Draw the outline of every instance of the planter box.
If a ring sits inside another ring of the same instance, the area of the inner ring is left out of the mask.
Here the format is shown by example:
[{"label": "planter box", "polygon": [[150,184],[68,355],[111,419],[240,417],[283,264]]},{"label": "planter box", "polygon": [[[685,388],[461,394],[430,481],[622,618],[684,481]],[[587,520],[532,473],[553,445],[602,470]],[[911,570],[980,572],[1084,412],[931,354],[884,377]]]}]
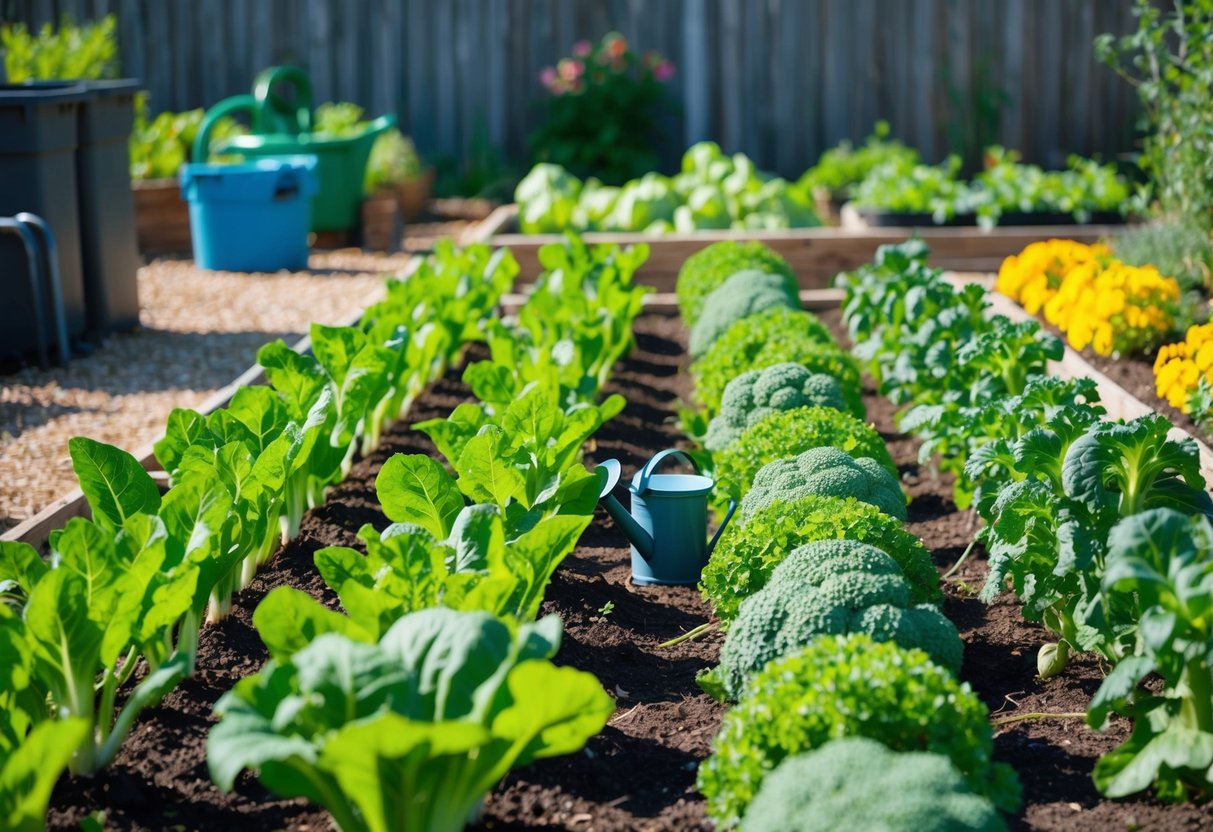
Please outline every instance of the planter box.
[{"label": "planter box", "polygon": [[[997,228],[993,229],[941,227],[870,229],[820,228],[765,232],[745,231],[705,231],[688,234],[648,235],[640,233],[591,233],[583,236],[590,243],[649,244],[652,253],[638,274],[640,280],[665,292],[673,292],[677,273],[686,258],[707,245],[722,240],[756,240],[764,242],[787,259],[804,289],[828,288],[837,272],[854,269],[872,260],[879,245],[901,243],[917,232],[931,247],[931,265],[958,271],[979,272],[996,271],[1005,257],[1017,253],[1031,242],[1056,236],[1088,243],[1118,233],[1118,226],[1082,225]],[[463,242],[485,242],[495,247],[510,247],[519,263],[524,277],[536,277],[541,271],[537,255],[540,246],[563,239],[561,235],[529,235],[517,233],[517,206],[505,204],[465,237]]]},{"label": "planter box", "polygon": [[132,186],[135,209],[136,232],[140,251],[162,253],[190,253],[192,249],[188,203],[183,200],[177,179],[159,179],[135,182]]},{"label": "planter box", "polygon": [[[935,223],[932,214],[895,212],[875,208],[852,206],[843,206],[848,222],[856,227],[876,228],[915,227],[972,227],[978,225],[978,217],[972,214],[958,215],[942,224]],[[998,227],[1053,226],[1124,225],[1124,216],[1114,212],[1093,212],[1088,223],[1078,223],[1071,214],[1052,212],[1005,212],[998,218]]]},{"label": "planter box", "polygon": [[400,212],[405,223],[411,223],[417,221],[424,213],[431,194],[436,175],[436,169],[428,168],[421,176],[400,182],[395,185],[395,190]]}]

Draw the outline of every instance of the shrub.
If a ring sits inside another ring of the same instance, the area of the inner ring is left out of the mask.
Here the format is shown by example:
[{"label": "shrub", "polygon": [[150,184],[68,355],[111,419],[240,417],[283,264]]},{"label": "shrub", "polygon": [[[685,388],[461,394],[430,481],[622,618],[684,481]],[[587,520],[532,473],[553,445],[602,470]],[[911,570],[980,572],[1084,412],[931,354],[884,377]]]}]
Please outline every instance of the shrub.
[{"label": "shrub", "polygon": [[716,473],[718,488],[721,492],[739,499],[747,495],[758,472],[765,466],[778,460],[791,458],[814,448],[833,447],[855,457],[868,457],[880,464],[896,480],[897,469],[882,439],[875,429],[846,413],[832,408],[811,407],[776,412],[756,423],[745,431],[739,439],[719,454],[716,459]]},{"label": "shrub", "polygon": [[880,742],[860,737],[845,737],[828,742],[821,748],[783,760],[765,779],[742,820],[742,832],[831,832],[847,829],[917,832],[1004,832],[1004,822],[990,801],[973,793],[946,755],[917,751],[894,752]]},{"label": "shrub", "polygon": [[851,497],[875,506],[883,512],[902,521],[906,520],[906,500],[898,482],[879,462],[867,457],[854,457],[834,447],[824,446],[809,449],[794,457],[779,459],[765,465],[757,473],[741,504],[742,519],[775,501],[787,502],[809,494],[840,497]]},{"label": "shrub", "polygon": [[[753,679],[743,699],[727,714],[713,743],[713,754],[699,766],[698,787],[707,799],[707,812],[720,829],[736,826],[769,772],[788,757],[824,746],[830,740],[845,736],[868,737],[896,751],[927,751],[947,756],[971,788],[1005,810],[1014,810],[1019,802],[1018,782],[1012,769],[992,761],[993,743],[987,708],[969,688],[918,650],[905,650],[892,643],[876,643],[863,634],[844,637],[824,636],[800,651],[771,663]],[[886,799],[889,795],[872,793],[871,799]]]},{"label": "shrub", "polygon": [[689,327],[694,325],[708,296],[736,272],[753,269],[784,276],[789,296],[798,297],[799,287],[794,274],[786,260],[763,243],[755,241],[745,242],[723,241],[712,244],[687,258],[680,269],[676,285],[677,300],[684,321]]},{"label": "shrub", "polygon": [[735,322],[770,308],[799,308],[798,298],[789,295],[782,276],[755,270],[744,270],[734,274],[710,294],[706,300],[699,318],[691,329],[689,346],[691,357],[696,358],[703,354]]},{"label": "shrub", "polygon": [[920,540],[904,530],[898,521],[857,500],[811,495],[786,503],[775,503],[755,513],[745,524],[728,527],[704,568],[700,589],[726,627],[735,619],[742,601],[763,587],[775,569],[792,551],[805,544],[816,541],[845,539],[869,544],[888,554],[900,567],[910,586],[910,602],[915,603],[933,603],[942,600],[938,573]]},{"label": "shrub", "polygon": [[712,347],[692,365],[691,371],[696,383],[695,398],[712,416],[719,412],[725,388],[730,381],[746,372],[789,362],[801,364],[813,372],[826,374],[838,380],[848,411],[863,413],[859,370],[853,359],[839,348],[815,316],[806,311],[775,308],[765,310],[735,323],[713,343]]},{"label": "shrub", "polygon": [[749,679],[771,661],[788,654],[822,636],[864,633],[879,642],[892,641],[905,649],[918,648],[955,675],[959,672],[964,650],[955,626],[933,605],[910,606],[910,588],[899,565],[888,554],[868,544],[846,539],[817,541],[797,548],[773,571],[770,581],[758,592],[745,599],[721,649],[720,667],[701,676],[702,687],[721,698],[740,698]]},{"label": "shrub", "polygon": [[[804,407],[827,407],[842,410],[846,409],[838,381],[833,377],[820,373],[815,373],[803,365],[791,361],[743,373],[729,381],[724,390],[720,412],[709,422],[704,438],[704,445],[709,451],[718,452],[733,444],[747,429],[763,419],[777,412]],[[852,415],[861,416],[865,415],[860,412]]]}]

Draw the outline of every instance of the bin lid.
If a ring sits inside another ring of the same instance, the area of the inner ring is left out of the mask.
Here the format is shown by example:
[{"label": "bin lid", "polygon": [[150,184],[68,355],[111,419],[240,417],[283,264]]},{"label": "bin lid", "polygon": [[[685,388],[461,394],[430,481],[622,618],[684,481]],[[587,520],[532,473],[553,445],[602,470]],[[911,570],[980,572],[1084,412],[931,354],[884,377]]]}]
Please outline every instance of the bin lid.
[{"label": "bin lid", "polygon": [[316,170],[318,159],[313,155],[299,155],[264,157],[253,161],[232,164],[190,163],[181,166],[179,179],[183,197],[188,201],[245,202],[269,200],[281,195],[283,188],[289,188],[302,197],[314,197],[319,185]]},{"label": "bin lid", "polygon": [[19,84],[0,84],[0,106],[37,106],[47,104],[69,103],[84,99],[88,92],[82,83],[74,81],[35,81]]}]

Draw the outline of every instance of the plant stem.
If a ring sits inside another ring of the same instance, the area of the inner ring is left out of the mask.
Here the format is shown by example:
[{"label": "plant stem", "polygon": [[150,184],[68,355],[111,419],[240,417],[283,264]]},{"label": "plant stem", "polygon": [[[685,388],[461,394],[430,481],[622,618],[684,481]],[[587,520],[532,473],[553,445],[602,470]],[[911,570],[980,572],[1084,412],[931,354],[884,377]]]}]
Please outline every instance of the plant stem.
[{"label": "plant stem", "polygon": [[684,642],[694,640],[703,635],[716,629],[719,625],[715,622],[707,622],[694,628],[686,633],[658,645],[659,649],[669,648]]},{"label": "plant stem", "polygon": [[969,556],[977,542],[977,538],[975,536],[957,561],[942,575],[941,580],[946,580],[956,573]]},{"label": "plant stem", "polygon": [[1019,722],[1028,721],[1035,721],[1047,719],[1084,719],[1088,716],[1086,712],[1059,712],[1055,713],[1045,712],[1032,712],[1002,718],[995,720],[990,724],[994,727],[998,727]]}]

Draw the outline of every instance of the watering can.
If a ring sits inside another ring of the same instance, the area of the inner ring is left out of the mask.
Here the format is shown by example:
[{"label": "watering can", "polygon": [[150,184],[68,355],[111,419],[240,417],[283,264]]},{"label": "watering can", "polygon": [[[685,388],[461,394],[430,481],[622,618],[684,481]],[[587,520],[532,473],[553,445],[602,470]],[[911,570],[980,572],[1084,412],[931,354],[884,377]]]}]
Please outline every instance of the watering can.
[{"label": "watering can", "polygon": [[[312,231],[344,231],[354,228],[359,222],[365,169],[375,137],[396,124],[395,115],[380,116],[355,135],[339,136],[313,133],[312,86],[307,73],[298,67],[284,66],[266,69],[256,78],[253,93],[226,98],[208,110],[194,140],[193,159],[204,162],[210,153],[210,137],[215,125],[221,118],[239,113],[248,113],[252,133],[225,139],[213,149],[219,153],[240,155],[249,160],[269,157],[315,155],[318,161],[316,169],[319,187],[312,201],[311,226]],[[294,90],[293,102],[275,90],[286,85]]]},{"label": "watering can", "polygon": [[[597,466],[606,476],[600,495],[608,512],[631,542],[632,581],[642,585],[696,585],[699,581],[703,567],[737,507],[736,500],[730,500],[726,515],[711,540],[707,540],[708,499],[715,481],[701,474],[692,457],[677,449],[668,449],[655,454],[634,476],[628,487],[631,497],[631,513],[611,494],[620,479],[621,467],[617,460],[608,460]],[[695,470],[696,474],[656,474],[656,470],[665,460],[680,457]]]}]

